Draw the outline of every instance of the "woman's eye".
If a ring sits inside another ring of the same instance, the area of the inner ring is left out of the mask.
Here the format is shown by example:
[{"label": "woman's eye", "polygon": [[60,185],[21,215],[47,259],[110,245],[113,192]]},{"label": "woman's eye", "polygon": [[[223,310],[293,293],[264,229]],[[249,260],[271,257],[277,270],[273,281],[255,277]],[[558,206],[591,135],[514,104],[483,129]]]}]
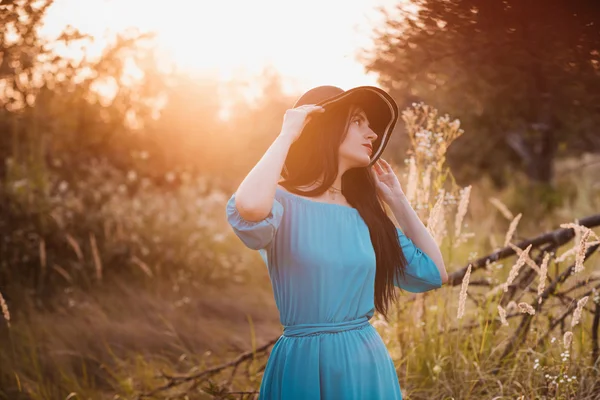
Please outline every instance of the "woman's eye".
[{"label": "woman's eye", "polygon": [[360,122],[361,120],[360,119],[356,119],[352,122],[358,122],[360,126]]}]

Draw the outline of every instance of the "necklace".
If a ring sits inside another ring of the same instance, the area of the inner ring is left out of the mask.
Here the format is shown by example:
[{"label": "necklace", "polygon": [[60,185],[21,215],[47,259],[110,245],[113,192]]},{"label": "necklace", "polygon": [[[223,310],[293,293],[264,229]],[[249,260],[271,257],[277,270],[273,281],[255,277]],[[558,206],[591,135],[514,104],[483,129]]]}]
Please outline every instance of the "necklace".
[{"label": "necklace", "polygon": [[328,192],[330,193],[332,200],[335,200],[336,196],[337,193],[341,193],[343,191],[340,189],[336,188],[332,186],[329,189],[328,187]]},{"label": "necklace", "polygon": [[[333,186],[332,186],[327,189],[327,190],[332,200],[335,200],[336,198],[337,193],[341,193],[343,191],[340,189],[336,188]],[[320,180],[316,180],[316,182],[321,184],[323,182]]]}]

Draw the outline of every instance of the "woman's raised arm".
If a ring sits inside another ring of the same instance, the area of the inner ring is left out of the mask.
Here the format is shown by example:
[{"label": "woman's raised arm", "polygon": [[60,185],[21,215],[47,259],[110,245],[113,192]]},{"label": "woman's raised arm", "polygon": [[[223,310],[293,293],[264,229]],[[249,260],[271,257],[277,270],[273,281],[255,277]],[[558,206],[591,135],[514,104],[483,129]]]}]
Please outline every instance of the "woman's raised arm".
[{"label": "woman's raised arm", "polygon": [[241,216],[248,221],[259,221],[267,217],[272,208],[278,181],[286,158],[291,145],[300,135],[311,114],[315,112],[325,112],[322,107],[314,105],[303,105],[286,111],[281,132],[265,153],[240,184],[235,194],[235,205]]}]

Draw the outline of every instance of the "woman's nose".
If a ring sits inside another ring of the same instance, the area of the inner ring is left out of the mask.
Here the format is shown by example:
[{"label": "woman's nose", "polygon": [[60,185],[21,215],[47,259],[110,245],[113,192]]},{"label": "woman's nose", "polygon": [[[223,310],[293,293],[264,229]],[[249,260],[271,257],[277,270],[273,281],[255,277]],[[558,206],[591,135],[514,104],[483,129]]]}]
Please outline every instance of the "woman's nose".
[{"label": "woman's nose", "polygon": [[375,141],[377,139],[378,135],[370,128],[368,130],[369,132],[367,138],[372,141]]}]

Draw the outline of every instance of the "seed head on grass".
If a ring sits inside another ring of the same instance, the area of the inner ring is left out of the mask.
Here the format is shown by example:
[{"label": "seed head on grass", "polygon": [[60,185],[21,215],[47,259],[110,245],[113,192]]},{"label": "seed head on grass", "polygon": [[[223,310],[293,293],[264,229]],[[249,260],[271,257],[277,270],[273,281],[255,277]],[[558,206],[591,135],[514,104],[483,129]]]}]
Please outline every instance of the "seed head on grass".
[{"label": "seed head on grass", "polygon": [[502,325],[507,326],[509,325],[507,320],[506,317],[506,311],[499,303],[497,307]]},{"label": "seed head on grass", "polygon": [[577,307],[575,311],[574,312],[573,317],[571,323],[571,328],[572,328],[578,324],[581,318],[582,312],[584,307],[588,300],[589,296],[586,296],[582,298],[577,302]]},{"label": "seed head on grass", "polygon": [[584,262],[585,253],[590,246],[597,242],[588,242],[589,239],[600,239],[592,230],[577,223],[565,223],[560,225],[561,228],[568,229],[573,229],[575,233],[574,240],[575,245],[573,247],[562,254],[556,260],[556,262],[562,262],[568,257],[574,254],[575,256],[575,266],[574,273],[581,272],[584,268],[583,262]]},{"label": "seed head on grass", "polygon": [[421,185],[419,192],[419,204],[429,204],[429,198],[431,182],[432,168],[431,164],[426,167],[425,173],[424,171],[423,175]]},{"label": "seed head on grass", "polygon": [[0,291],[0,308],[2,309],[2,313],[7,323],[7,325],[10,329],[10,315],[8,307],[6,302]]},{"label": "seed head on grass", "polygon": [[407,183],[406,196],[408,200],[412,205],[416,197],[418,181],[419,176],[417,167],[415,161],[414,157],[410,157],[408,161],[409,165],[408,181]]},{"label": "seed head on grass", "polygon": [[522,213],[519,213],[511,222],[509,226],[509,228],[506,234],[505,239],[504,246],[506,247],[512,238],[519,222],[522,216]]},{"label": "seed head on grass", "polygon": [[429,216],[427,224],[427,228],[431,234],[435,239],[437,243],[441,242],[445,227],[444,224],[445,221],[444,216],[444,204],[445,190],[441,189],[437,200]]},{"label": "seed head on grass", "polygon": [[507,206],[498,199],[492,196],[489,200],[502,214],[507,220],[513,220],[514,216],[512,212],[509,210]]},{"label": "seed head on grass", "polygon": [[559,225],[561,226],[559,227],[566,229],[573,229],[575,232],[575,239],[579,240],[581,235],[586,232],[589,232],[589,235],[593,238],[597,240],[600,240],[600,238],[594,231],[587,227],[579,224],[577,223],[564,223]]},{"label": "seed head on grass", "polygon": [[463,279],[461,289],[459,296],[459,302],[458,313],[457,318],[460,319],[463,317],[464,313],[465,306],[467,294],[467,290],[469,283],[470,275],[472,267],[472,266],[473,265],[469,264],[467,271]]},{"label": "seed head on grass", "polygon": [[518,256],[523,257],[526,264],[530,266],[536,273],[540,274],[540,269],[536,263],[531,258],[528,254],[522,254],[524,250],[522,250],[517,246],[511,243],[508,243],[508,246],[512,248]]},{"label": "seed head on grass", "polygon": [[522,251],[516,263],[512,267],[507,280],[504,287],[504,291],[507,292],[510,285],[514,280],[517,276],[522,265],[524,265],[529,252],[532,247],[531,243],[526,249]]},{"label": "seed head on grass", "polygon": [[538,286],[537,293],[539,297],[538,298],[538,303],[542,304],[541,303],[542,300],[541,295],[543,292],[545,288],[545,283],[547,276],[547,271],[548,263],[550,259],[550,253],[545,253],[544,258],[540,267],[539,281]]},{"label": "seed head on grass", "polygon": [[100,282],[102,279],[102,263],[100,257],[95,236],[91,233],[90,232],[89,239],[90,237],[90,242],[94,263],[96,275],[96,277]]},{"label": "seed head on grass", "polygon": [[461,232],[462,224],[465,215],[468,209],[469,199],[470,201],[471,184],[460,191],[460,198],[458,207],[457,212],[455,218],[455,237],[459,237]]},{"label": "seed head on grass", "polygon": [[588,239],[590,235],[590,231],[588,230],[582,234],[577,248],[575,260],[575,264],[574,273],[578,273],[584,270],[584,262],[585,254],[588,248]]}]

